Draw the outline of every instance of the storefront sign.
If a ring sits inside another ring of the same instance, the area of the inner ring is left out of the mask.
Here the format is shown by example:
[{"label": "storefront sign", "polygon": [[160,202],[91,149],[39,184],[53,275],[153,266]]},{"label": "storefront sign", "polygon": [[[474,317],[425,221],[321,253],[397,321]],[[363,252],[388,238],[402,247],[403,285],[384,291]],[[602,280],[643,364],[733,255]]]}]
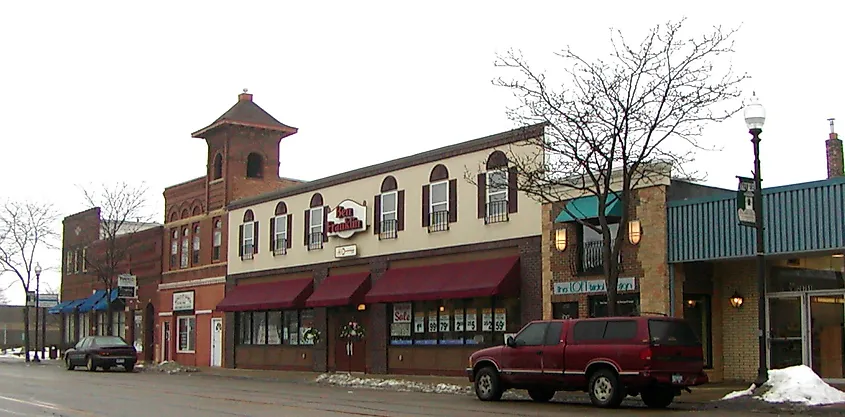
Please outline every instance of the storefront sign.
[{"label": "storefront sign", "polygon": [[[606,281],[603,278],[598,280],[586,280],[563,282],[558,282],[554,283],[553,290],[553,295],[587,294],[590,293],[607,293]],[[617,287],[617,292],[636,291],[636,280],[632,277],[618,278]]]},{"label": "storefront sign", "polygon": [[754,205],[755,183],[753,178],[739,177],[738,175],[739,184],[737,194],[737,211],[739,223],[740,225],[750,227],[756,227],[756,215]]},{"label": "storefront sign", "polygon": [[135,275],[125,274],[120,274],[117,278],[118,293],[118,297],[124,299],[132,299],[136,298],[136,291],[137,287],[136,282],[137,280]]},{"label": "storefront sign", "polygon": [[429,313],[428,322],[428,332],[431,333],[436,333],[438,330],[438,320],[437,313],[435,312],[431,312]]},{"label": "storefront sign", "polygon": [[442,312],[439,317],[439,328],[440,332],[449,332],[451,327],[451,317],[448,312],[447,314]]},{"label": "storefront sign", "polygon": [[411,303],[399,303],[393,305],[393,323],[411,323]]},{"label": "storefront sign", "polygon": [[39,306],[43,308],[51,308],[56,306],[59,302],[59,294],[40,294],[38,298]]},{"label": "storefront sign", "polygon": [[492,309],[482,309],[482,327],[481,331],[493,331],[493,320]]},{"label": "storefront sign", "polygon": [[506,326],[506,310],[503,308],[496,308],[494,316],[494,331],[501,332],[505,330]]},{"label": "storefront sign", "polygon": [[346,239],[351,238],[355,233],[365,231],[367,227],[366,220],[366,206],[361,205],[351,200],[344,200],[333,210],[327,214],[327,236],[335,236]]},{"label": "storefront sign", "polygon": [[351,245],[339,246],[335,248],[335,258],[343,258],[354,257],[358,255],[357,251],[357,247],[356,243]]},{"label": "storefront sign", "polygon": [[173,293],[173,311],[185,311],[194,309],[194,291],[188,291],[186,292],[177,292]]},{"label": "storefront sign", "polygon": [[465,326],[467,331],[473,332],[477,330],[477,309],[466,309],[466,319]]},{"label": "storefront sign", "polygon": [[425,333],[425,312],[416,312],[414,318],[414,333]]},{"label": "storefront sign", "polygon": [[459,310],[455,310],[454,319],[454,327],[456,332],[463,332],[464,330],[464,313],[463,309],[457,309]]}]

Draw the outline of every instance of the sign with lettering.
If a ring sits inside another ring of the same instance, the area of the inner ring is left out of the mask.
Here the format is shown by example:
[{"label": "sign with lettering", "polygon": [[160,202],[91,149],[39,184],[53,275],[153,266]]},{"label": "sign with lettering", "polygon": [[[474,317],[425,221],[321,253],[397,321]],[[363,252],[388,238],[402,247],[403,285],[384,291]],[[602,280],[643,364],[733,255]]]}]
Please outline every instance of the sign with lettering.
[{"label": "sign with lettering", "polygon": [[335,257],[338,258],[356,257],[358,255],[357,248],[357,244],[339,246],[335,248]]},{"label": "sign with lettering", "polygon": [[[607,293],[606,283],[604,279],[597,280],[586,280],[562,282],[558,282],[554,283],[553,290],[553,295],[587,294],[588,293]],[[624,278],[618,278],[617,287],[617,292],[636,291],[636,279],[632,277],[626,277]]]},{"label": "sign with lettering", "polygon": [[135,275],[127,274],[122,274],[117,276],[118,294],[118,298],[128,299],[132,299],[136,298],[137,280]]},{"label": "sign with lettering", "polygon": [[185,311],[194,309],[194,291],[188,291],[186,292],[179,292],[173,293],[173,311]]},{"label": "sign with lettering", "polygon": [[367,228],[366,206],[357,203],[351,200],[345,200],[341,202],[332,210],[327,215],[327,236],[336,236],[345,239],[351,238],[355,233],[365,231]]},{"label": "sign with lettering", "polygon": [[757,212],[755,214],[754,198],[756,187],[754,178],[738,177],[739,182],[737,194],[737,213],[740,226],[756,227]]},{"label": "sign with lettering", "polygon": [[393,323],[411,323],[411,303],[398,303],[393,305]]},{"label": "sign with lettering", "polygon": [[59,294],[40,294],[38,298],[39,306],[43,308],[51,308],[56,306],[59,302]]}]

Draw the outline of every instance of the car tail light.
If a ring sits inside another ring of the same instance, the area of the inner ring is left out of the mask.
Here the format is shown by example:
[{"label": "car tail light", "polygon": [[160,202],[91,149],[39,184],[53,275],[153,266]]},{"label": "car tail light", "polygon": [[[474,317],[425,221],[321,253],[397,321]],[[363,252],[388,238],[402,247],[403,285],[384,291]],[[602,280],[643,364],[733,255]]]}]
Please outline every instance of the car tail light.
[{"label": "car tail light", "polygon": [[650,361],[652,358],[652,351],[650,347],[649,347],[642,350],[641,350],[640,354],[640,358],[641,360]]},{"label": "car tail light", "polygon": [[107,351],[101,351],[100,350],[99,355],[104,356],[108,356],[109,354],[109,352]]}]

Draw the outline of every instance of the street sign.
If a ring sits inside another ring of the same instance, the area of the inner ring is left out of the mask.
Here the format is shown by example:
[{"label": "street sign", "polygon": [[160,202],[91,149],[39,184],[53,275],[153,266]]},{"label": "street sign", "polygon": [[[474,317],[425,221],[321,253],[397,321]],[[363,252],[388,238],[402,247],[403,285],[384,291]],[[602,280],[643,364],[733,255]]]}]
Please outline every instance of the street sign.
[{"label": "street sign", "polygon": [[127,274],[118,275],[117,285],[118,283],[118,297],[122,299],[133,299],[137,297],[136,291],[137,289],[137,279],[135,275]]},{"label": "street sign", "polygon": [[51,308],[56,306],[59,302],[59,294],[39,294],[39,307]]},{"label": "street sign", "polygon": [[739,184],[737,194],[737,213],[740,226],[756,227],[756,215],[754,205],[755,183],[753,178],[741,177],[738,176]]},{"label": "street sign", "polygon": [[26,306],[31,307],[35,307],[35,301],[36,297],[35,295],[35,291],[27,291],[26,300]]}]

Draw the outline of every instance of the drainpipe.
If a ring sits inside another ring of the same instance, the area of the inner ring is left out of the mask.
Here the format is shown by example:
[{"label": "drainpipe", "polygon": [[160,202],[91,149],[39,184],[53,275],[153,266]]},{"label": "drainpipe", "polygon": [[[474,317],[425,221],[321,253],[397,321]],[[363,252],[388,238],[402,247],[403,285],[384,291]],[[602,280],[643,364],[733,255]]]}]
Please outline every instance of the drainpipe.
[{"label": "drainpipe", "polygon": [[675,285],[675,264],[670,264],[669,271],[669,315],[673,317],[675,316],[675,293],[674,289]]}]

